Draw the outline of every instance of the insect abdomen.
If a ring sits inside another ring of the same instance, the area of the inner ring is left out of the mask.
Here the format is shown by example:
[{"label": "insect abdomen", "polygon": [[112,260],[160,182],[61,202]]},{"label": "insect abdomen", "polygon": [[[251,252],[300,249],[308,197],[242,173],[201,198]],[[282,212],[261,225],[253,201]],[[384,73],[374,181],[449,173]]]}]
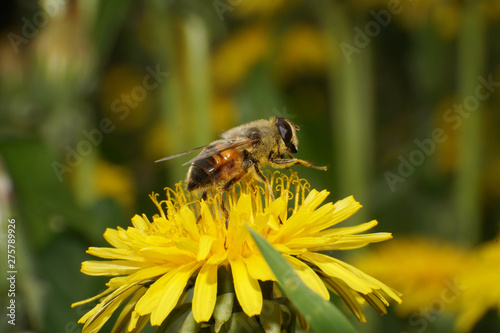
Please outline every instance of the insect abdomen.
[{"label": "insect abdomen", "polygon": [[188,173],[187,182],[187,190],[192,191],[197,189],[211,186],[220,181],[225,181],[231,178],[235,171],[239,170],[242,161],[239,152],[235,149],[229,149],[195,162],[191,166]]}]

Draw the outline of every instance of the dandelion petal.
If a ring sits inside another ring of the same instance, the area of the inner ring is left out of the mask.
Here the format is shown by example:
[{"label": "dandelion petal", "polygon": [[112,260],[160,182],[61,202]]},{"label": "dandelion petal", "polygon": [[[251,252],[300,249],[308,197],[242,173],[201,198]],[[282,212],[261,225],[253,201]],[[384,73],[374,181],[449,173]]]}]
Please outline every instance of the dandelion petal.
[{"label": "dandelion petal", "polygon": [[243,310],[248,316],[252,316],[260,314],[262,308],[263,300],[261,289],[257,280],[256,280],[251,277],[245,264],[241,257],[238,257],[233,260],[229,259],[230,261],[235,290],[238,300]]},{"label": "dandelion petal", "polygon": [[295,271],[306,285],[326,300],[329,300],[330,296],[328,290],[323,282],[317,274],[307,265],[301,261],[292,256],[284,255],[284,256],[294,269]]},{"label": "dandelion petal", "polygon": [[217,294],[217,273],[218,265],[213,265],[205,263],[201,269],[196,279],[194,290],[192,310],[194,318],[197,322],[208,321],[212,315],[215,306]]}]

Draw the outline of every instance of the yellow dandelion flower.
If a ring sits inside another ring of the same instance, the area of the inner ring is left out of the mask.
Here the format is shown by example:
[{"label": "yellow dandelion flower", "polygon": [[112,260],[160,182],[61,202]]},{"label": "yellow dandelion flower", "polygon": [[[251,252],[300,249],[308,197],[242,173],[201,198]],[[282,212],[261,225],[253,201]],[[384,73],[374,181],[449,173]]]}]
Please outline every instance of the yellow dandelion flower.
[{"label": "yellow dandelion flower", "polygon": [[463,274],[461,281],[463,285],[463,290],[460,298],[459,313],[456,325],[458,332],[469,332],[473,329],[475,324],[484,316],[489,309],[497,308],[500,314],[500,249],[500,243],[497,239],[482,246],[473,253],[474,260]]},{"label": "yellow dandelion flower", "polygon": [[331,228],[354,214],[361,206],[352,196],[334,203],[322,204],[328,195],[327,191],[309,190],[309,184],[294,173],[288,176],[276,172],[269,177],[277,199],[272,202],[253,181],[242,181],[226,197],[228,215],[221,213],[221,198],[217,195],[204,201],[196,200],[177,183],[176,190],[167,189],[167,200],[157,201],[157,195],[150,196],[160,212],[150,220],[144,215],[131,218],[133,226],[126,229],[107,229],[104,236],[112,248],[89,248],[88,253],[107,260],[103,261],[87,261],[82,264],[82,273],[95,276],[113,276],[107,284],[108,289],[95,297],[72,305],[74,306],[99,299],[99,303],[79,320],[85,332],[97,332],[119,306],[127,302],[117,320],[115,330],[138,331],[149,320],[152,325],[160,325],[185,301],[188,290],[193,289],[191,305],[192,316],[197,323],[213,322],[215,308],[220,296],[220,268],[224,268],[229,275],[235,295],[234,313],[238,310],[250,317],[261,314],[264,301],[269,300],[262,281],[276,281],[275,277],[258,249],[245,225],[248,225],[282,253],[307,286],[325,299],[330,299],[328,289],[339,295],[361,321],[366,320],[359,304],[366,301],[381,313],[385,313],[389,298],[401,302],[399,294],[379,281],[344,262],[318,251],[356,249],[371,243],[383,241],[392,238],[390,233],[359,234],[373,228],[378,223],[374,221],[351,227]]},{"label": "yellow dandelion flower", "polygon": [[399,238],[392,242],[384,244],[354,260],[355,265],[370,274],[385,281],[405,295],[404,303],[396,309],[400,316],[406,317],[415,312],[419,312],[423,308],[431,308],[437,301],[445,303],[443,310],[451,314],[458,305],[457,299],[460,295],[461,277],[462,273],[469,269],[470,257],[466,250],[455,245],[422,237]]}]

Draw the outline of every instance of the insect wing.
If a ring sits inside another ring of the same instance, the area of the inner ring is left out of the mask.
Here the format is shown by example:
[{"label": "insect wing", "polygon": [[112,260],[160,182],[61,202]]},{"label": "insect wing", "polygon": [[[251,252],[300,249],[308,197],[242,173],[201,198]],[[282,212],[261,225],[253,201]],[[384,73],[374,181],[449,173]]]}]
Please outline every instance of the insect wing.
[{"label": "insect wing", "polygon": [[252,139],[246,139],[241,141],[235,141],[221,142],[217,143],[212,146],[206,146],[204,150],[197,156],[189,161],[183,164],[183,166],[193,163],[197,161],[205,159],[214,155],[218,154],[223,151],[246,145],[250,145],[258,140]]},{"label": "insect wing", "polygon": [[192,149],[179,153],[165,157],[155,161],[155,163],[161,162],[169,160],[186,155],[195,151],[203,149],[208,146],[202,146],[200,147],[199,147]]}]

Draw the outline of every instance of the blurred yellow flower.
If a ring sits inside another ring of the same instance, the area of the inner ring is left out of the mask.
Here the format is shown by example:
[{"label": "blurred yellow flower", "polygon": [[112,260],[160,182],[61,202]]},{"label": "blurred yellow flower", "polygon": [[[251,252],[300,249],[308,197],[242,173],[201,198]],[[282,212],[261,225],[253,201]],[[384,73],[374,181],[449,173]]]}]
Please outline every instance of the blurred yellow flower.
[{"label": "blurred yellow flower", "polygon": [[[315,73],[313,74],[323,73],[327,64],[327,52],[325,43],[325,39],[322,35],[320,31],[308,25],[303,24],[294,27],[289,30],[286,35],[283,42],[283,49],[279,54],[281,59],[278,62],[279,70],[282,76],[288,77],[295,74],[293,72]],[[333,62],[339,59],[328,59]]]},{"label": "blurred yellow flower", "polygon": [[467,270],[463,273],[461,281],[465,288],[459,304],[459,313],[456,325],[458,332],[470,332],[474,326],[486,313],[490,309],[496,308],[500,312],[500,247],[499,236],[497,239],[482,246],[471,255],[474,259],[472,263],[467,266]]},{"label": "blurred yellow flower", "polygon": [[242,16],[269,16],[273,15],[277,12],[285,7],[288,7],[295,2],[294,1],[286,0],[277,0],[273,1],[259,0],[242,0],[244,1],[239,1],[235,8],[238,14]]},{"label": "blurred yellow flower", "polygon": [[384,11],[391,14],[391,21],[396,21],[407,29],[415,29],[426,25],[432,23],[435,28],[440,35],[445,38],[454,38],[460,26],[461,14],[461,2],[457,1],[411,0],[413,1],[397,1],[375,0],[356,0],[353,5],[361,11],[368,12],[377,12]]},{"label": "blurred yellow flower", "polygon": [[214,132],[218,133],[234,126],[237,121],[238,107],[232,96],[228,94],[218,94],[212,98],[211,112],[214,126]]},{"label": "blurred yellow flower", "polygon": [[212,74],[214,83],[222,90],[229,88],[241,82],[251,68],[269,52],[269,43],[270,33],[269,28],[265,25],[251,25],[233,33],[229,39],[217,49],[213,57],[212,64]]},{"label": "blurred yellow flower", "polygon": [[432,17],[435,27],[437,31],[443,38],[447,39],[451,39],[456,37],[460,27],[462,23],[461,6],[456,2],[444,2],[439,5],[435,6],[432,11]]},{"label": "blurred yellow flower", "polygon": [[443,310],[448,312],[457,308],[458,304],[457,300],[460,296],[463,284],[460,277],[469,267],[470,257],[465,250],[453,245],[428,239],[416,238],[399,238],[389,243],[379,246],[369,253],[365,253],[356,260],[355,264],[369,274],[387,282],[392,286],[404,294],[404,302],[395,310],[402,316],[408,316],[413,312],[423,308],[431,308],[436,301],[446,303]]},{"label": "blurred yellow flower", "polygon": [[483,12],[486,17],[492,20],[497,20],[500,16],[500,2],[497,0],[482,0],[480,4],[481,7]]},{"label": "blurred yellow flower", "polygon": [[277,172],[270,177],[278,198],[271,202],[267,194],[263,200],[262,189],[249,180],[238,183],[239,190],[228,193],[227,203],[229,209],[228,216],[220,212],[221,196],[209,197],[207,201],[194,200],[191,194],[184,191],[179,182],[175,191],[167,188],[167,200],[157,201],[155,194],[150,196],[161,214],[153,216],[152,223],[145,215],[132,217],[132,227],[105,230],[104,237],[113,246],[109,248],[89,248],[88,253],[109,261],[87,261],[82,264],[82,273],[95,276],[113,276],[108,283],[106,291],[90,299],[72,305],[76,306],[102,297],[100,302],[78,321],[84,324],[83,332],[96,332],[102,327],[116,309],[129,298],[115,325],[115,329],[139,330],[149,319],[152,325],[160,325],[185,297],[188,290],[193,287],[192,314],[196,323],[207,322],[212,318],[218,294],[218,270],[222,266],[231,272],[236,298],[244,313],[249,316],[260,315],[263,305],[263,295],[259,281],[276,281],[274,276],[244,225],[250,226],[281,252],[307,285],[325,299],[329,299],[329,289],[341,296],[357,317],[364,322],[365,318],[359,304],[364,299],[381,313],[385,313],[389,298],[401,302],[398,293],[379,281],[348,264],[318,251],[355,249],[374,242],[379,242],[392,238],[389,233],[359,234],[374,227],[378,222],[373,221],[356,226],[329,229],[355,213],[362,206],[351,197],[332,203],[321,205],[328,195],[327,191],[308,190],[310,185],[294,173],[289,177]]},{"label": "blurred yellow flower", "polygon": [[94,181],[94,186],[97,196],[105,198],[106,197],[112,198],[125,208],[132,208],[135,199],[133,195],[135,192],[132,174],[128,168],[112,164],[104,160],[100,160],[97,165]]},{"label": "blurred yellow flower", "polygon": [[102,83],[100,101],[100,105],[105,117],[109,118],[116,127],[116,132],[126,132],[136,130],[144,126],[152,110],[152,98],[146,98],[155,91],[148,86],[155,87],[160,83],[155,82],[153,78],[149,79],[148,67],[142,69],[128,65],[121,64],[113,67],[105,73]]}]

